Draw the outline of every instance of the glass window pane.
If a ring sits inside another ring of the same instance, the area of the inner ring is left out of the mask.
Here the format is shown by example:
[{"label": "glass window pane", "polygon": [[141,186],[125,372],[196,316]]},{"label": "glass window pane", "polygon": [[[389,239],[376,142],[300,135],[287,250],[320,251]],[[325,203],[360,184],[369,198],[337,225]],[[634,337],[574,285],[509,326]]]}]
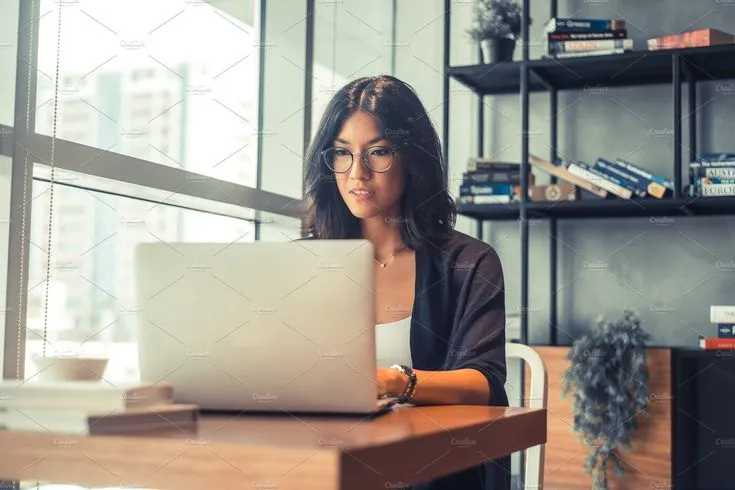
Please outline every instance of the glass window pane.
[{"label": "glass window pane", "polygon": [[[3,81],[0,85],[0,123],[9,126],[13,126],[16,88],[14,82],[16,76],[18,19],[20,0],[0,1],[0,71]],[[4,357],[4,344],[6,319],[11,317],[8,313],[8,304],[6,306],[8,249],[10,236],[9,231],[11,176],[12,163],[10,157],[5,155],[0,155],[0,265],[0,311],[0,366],[2,366]],[[10,130],[0,128],[0,148],[9,153],[12,148]]]},{"label": "glass window pane", "polygon": [[301,220],[285,216],[260,212],[260,241],[281,242],[295,240],[300,238],[301,224]]},{"label": "glass window pane", "polygon": [[[57,137],[250,186],[255,186],[257,145],[257,96],[258,30],[255,24],[255,0],[240,1],[238,19],[201,0],[107,0],[79,0],[72,2],[42,0],[39,27],[39,46],[36,132],[50,135],[56,122]],[[57,113],[53,110],[59,9],[62,27],[59,69]]]},{"label": "glass window pane", "polygon": [[[46,355],[103,355],[111,358],[104,378],[110,381],[136,381],[138,377],[136,338],[136,310],[133,279],[133,250],[138,243],[183,241],[229,243],[254,241],[254,224],[247,221],[58,185],[54,186],[50,268],[47,258],[50,198],[50,185],[45,182],[34,181],[28,288],[26,372],[28,378],[39,372],[33,359],[43,354],[44,325],[47,330]],[[46,301],[47,272],[50,278],[48,282],[48,310],[45,309]]]},{"label": "glass window pane", "polygon": [[365,2],[361,0],[319,1],[315,16],[314,62],[312,133],[316,131],[321,117],[327,104],[336,91],[349,81],[360,77],[391,73],[391,63],[393,47],[406,49],[407,43],[392,39],[392,0],[376,0],[372,2]]},{"label": "glass window pane", "polygon": [[15,84],[17,57],[18,21],[20,0],[5,0],[0,3],[0,71],[3,81],[0,91],[0,123],[9,126],[13,126],[14,112]]},{"label": "glass window pane", "polygon": [[[9,321],[12,316],[8,315],[9,307],[6,303],[7,283],[8,279],[7,270],[9,238],[10,197],[11,163],[11,159],[6,156],[0,155],[0,262],[3,266],[0,266],[0,334],[4,333],[6,322],[6,317]],[[4,335],[0,335],[0,366],[4,357]]]},{"label": "glass window pane", "polygon": [[269,7],[266,12],[266,41],[264,49],[265,78],[263,104],[264,118],[261,144],[263,148],[261,189],[299,199],[302,195],[303,177],[303,128],[305,103],[304,96],[305,64],[306,2],[301,2],[289,2],[289,8],[278,8],[275,2],[268,2]]}]

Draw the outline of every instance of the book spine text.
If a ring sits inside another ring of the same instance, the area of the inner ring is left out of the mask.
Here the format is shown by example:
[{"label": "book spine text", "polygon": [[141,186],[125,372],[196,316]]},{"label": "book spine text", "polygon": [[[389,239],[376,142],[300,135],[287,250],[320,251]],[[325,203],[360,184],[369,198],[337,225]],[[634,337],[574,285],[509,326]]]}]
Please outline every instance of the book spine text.
[{"label": "book spine text", "polygon": [[618,50],[616,49],[631,50],[633,47],[633,39],[610,39],[608,40],[580,40],[558,41],[550,41],[548,45],[548,53],[575,52],[601,50]]}]

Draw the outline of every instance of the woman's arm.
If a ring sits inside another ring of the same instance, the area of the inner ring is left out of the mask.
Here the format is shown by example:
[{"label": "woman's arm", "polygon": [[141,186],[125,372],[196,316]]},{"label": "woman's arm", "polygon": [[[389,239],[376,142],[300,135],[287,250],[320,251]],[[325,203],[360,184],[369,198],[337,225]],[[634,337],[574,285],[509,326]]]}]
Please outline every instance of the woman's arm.
[{"label": "woman's arm", "polygon": [[[458,291],[459,299],[450,335],[445,340],[448,345],[446,358],[440,370],[415,370],[417,382],[414,398],[416,404],[469,404],[507,406],[507,396],[504,388],[506,377],[505,342],[505,301],[503,273],[499,258],[491,247],[478,257],[474,267],[453,272],[467,274],[462,287]],[[406,377],[399,370],[378,368],[378,384],[387,388],[381,392],[403,392],[406,385]]]},{"label": "woman's arm", "polygon": [[[417,383],[412,402],[417,405],[424,404],[480,405],[486,405],[491,396],[490,389],[486,376],[476,369],[467,368],[450,371],[430,371],[414,370],[417,377]],[[378,368],[378,382],[382,392],[402,393],[408,382],[408,377],[396,369],[386,368]]]}]

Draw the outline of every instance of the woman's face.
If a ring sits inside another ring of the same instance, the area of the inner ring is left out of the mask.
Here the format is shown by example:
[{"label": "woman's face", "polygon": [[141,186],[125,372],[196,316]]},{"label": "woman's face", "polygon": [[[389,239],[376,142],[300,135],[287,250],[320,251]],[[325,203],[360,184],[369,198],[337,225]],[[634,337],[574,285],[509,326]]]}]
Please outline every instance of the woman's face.
[{"label": "woman's face", "polygon": [[[404,189],[405,171],[399,153],[390,153],[396,147],[381,131],[380,123],[372,115],[358,110],[346,120],[333,144],[334,149],[331,161],[336,170],[347,168],[349,164],[350,152],[354,154],[353,163],[349,171],[342,173],[335,171],[336,184],[342,197],[352,214],[358,218],[365,219],[376,217],[396,217],[400,211],[399,202]],[[364,163],[362,156],[363,152],[376,170],[380,170],[390,163],[389,169],[382,173],[369,169]]]}]

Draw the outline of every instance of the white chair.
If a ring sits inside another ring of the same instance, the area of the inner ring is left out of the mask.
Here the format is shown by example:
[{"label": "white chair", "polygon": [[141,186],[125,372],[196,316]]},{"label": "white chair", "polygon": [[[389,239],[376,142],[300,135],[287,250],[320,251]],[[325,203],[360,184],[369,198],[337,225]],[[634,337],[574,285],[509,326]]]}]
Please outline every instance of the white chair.
[{"label": "white chair", "polygon": [[[531,408],[546,408],[548,393],[548,375],[545,363],[536,351],[527,345],[516,343],[506,343],[506,359],[522,359],[530,367],[530,392],[524,398],[524,406]],[[545,445],[538,445],[525,450],[525,468],[523,472],[524,489],[539,490],[543,489],[544,463]]]}]

